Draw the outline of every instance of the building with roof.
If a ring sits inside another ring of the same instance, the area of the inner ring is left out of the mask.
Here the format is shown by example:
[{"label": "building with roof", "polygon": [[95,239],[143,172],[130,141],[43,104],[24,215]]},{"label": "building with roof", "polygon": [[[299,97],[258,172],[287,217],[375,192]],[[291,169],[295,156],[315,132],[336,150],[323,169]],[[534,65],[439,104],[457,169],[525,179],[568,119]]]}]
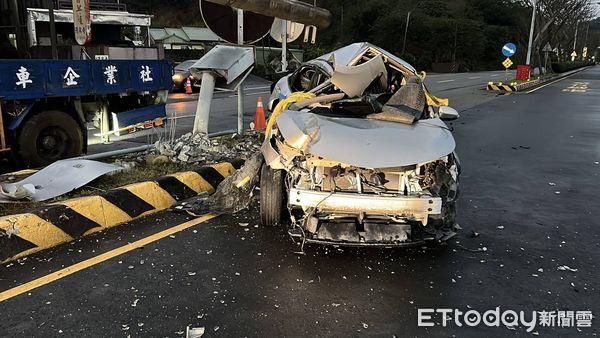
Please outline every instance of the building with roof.
[{"label": "building with roof", "polygon": [[[199,59],[209,50],[215,45],[228,42],[220,38],[208,28],[200,27],[183,27],[179,28],[150,28],[150,35],[154,43],[164,46],[164,49],[166,58],[179,62],[192,59]],[[281,48],[273,47],[256,46],[256,61],[257,65],[264,66],[271,63],[273,57],[281,55]],[[290,54],[287,56],[291,58],[303,62],[303,51],[298,49],[289,49]]]},{"label": "building with roof", "polygon": [[51,58],[51,23],[49,6],[53,7],[54,19],[54,28],[56,32],[56,48],[60,59],[76,59],[100,56],[115,59],[155,59],[164,56],[162,49],[150,46],[150,40],[147,38],[152,19],[152,15],[132,13],[128,11],[127,6],[119,0],[90,0],[91,30],[91,42],[84,48],[78,45],[75,40],[72,0],[54,0],[50,1],[34,0],[6,1],[0,0],[0,46],[7,37],[19,57],[42,58]]},{"label": "building with roof", "polygon": [[187,49],[202,50],[208,45],[214,45],[223,41],[208,28],[196,27],[182,27],[180,28],[150,28],[150,36],[154,42],[162,44],[166,50]]}]

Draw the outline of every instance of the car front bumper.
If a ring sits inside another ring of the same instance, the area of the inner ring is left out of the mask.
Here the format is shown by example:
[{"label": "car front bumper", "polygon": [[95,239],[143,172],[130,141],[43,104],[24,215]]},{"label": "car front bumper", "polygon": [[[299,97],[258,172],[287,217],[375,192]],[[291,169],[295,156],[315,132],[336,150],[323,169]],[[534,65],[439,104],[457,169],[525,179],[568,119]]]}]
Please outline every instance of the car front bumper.
[{"label": "car front bumper", "polygon": [[422,222],[425,226],[429,215],[438,215],[442,213],[442,199],[438,197],[432,197],[424,196],[420,197],[412,196],[393,197],[353,193],[327,192],[291,188],[289,194],[288,204],[306,209],[314,208],[321,212],[357,213],[362,213],[394,216],[414,219]]}]

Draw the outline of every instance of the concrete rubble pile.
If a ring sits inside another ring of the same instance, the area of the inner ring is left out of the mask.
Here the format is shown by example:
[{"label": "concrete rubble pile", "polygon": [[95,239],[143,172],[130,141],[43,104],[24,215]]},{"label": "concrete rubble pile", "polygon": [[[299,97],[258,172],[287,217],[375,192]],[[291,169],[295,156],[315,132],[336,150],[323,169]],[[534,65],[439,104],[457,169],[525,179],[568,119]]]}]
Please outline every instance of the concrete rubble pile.
[{"label": "concrete rubble pile", "polygon": [[239,158],[245,158],[249,155],[257,151],[260,147],[261,136],[255,132],[251,132],[241,137],[239,135],[227,136],[215,139],[210,139],[206,134],[196,134],[188,133],[172,142],[156,142],[155,147],[156,156],[167,157],[171,162],[178,163],[192,163],[215,162]]}]

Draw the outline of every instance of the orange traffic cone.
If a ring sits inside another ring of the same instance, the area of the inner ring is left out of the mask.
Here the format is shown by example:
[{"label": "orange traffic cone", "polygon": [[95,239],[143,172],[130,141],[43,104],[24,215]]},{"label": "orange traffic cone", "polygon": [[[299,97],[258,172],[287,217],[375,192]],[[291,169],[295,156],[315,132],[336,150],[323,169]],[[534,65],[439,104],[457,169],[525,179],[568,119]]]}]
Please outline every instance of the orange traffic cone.
[{"label": "orange traffic cone", "polygon": [[188,76],[185,87],[185,89],[186,94],[192,94],[192,87],[191,82]]},{"label": "orange traffic cone", "polygon": [[256,110],[254,124],[254,130],[265,130],[266,128],[266,121],[265,114],[263,106],[263,102],[262,97],[258,97],[257,107]]}]

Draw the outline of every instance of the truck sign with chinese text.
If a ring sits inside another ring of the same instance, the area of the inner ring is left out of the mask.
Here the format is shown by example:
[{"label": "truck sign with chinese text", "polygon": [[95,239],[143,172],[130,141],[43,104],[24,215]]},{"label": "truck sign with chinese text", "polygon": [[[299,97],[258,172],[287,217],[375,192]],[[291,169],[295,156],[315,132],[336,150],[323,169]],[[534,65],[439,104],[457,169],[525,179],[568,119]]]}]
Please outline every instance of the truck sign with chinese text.
[{"label": "truck sign with chinese text", "polygon": [[92,122],[100,129],[102,137],[123,133],[150,126],[161,125],[166,117],[166,101],[172,85],[172,64],[165,60],[7,60],[0,63],[0,155],[9,154],[23,164],[32,167],[45,165],[59,159],[78,156],[87,151],[87,123]]}]

